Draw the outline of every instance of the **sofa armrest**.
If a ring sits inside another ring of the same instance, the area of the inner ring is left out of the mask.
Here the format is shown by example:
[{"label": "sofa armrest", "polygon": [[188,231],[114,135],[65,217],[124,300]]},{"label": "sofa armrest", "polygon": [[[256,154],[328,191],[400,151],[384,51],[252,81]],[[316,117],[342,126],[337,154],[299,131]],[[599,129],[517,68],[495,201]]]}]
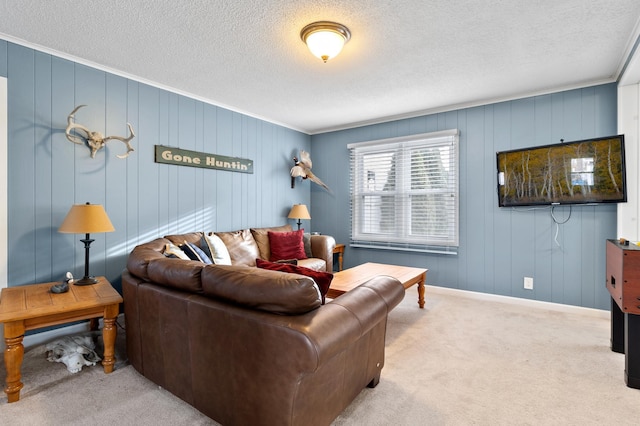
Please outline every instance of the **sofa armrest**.
[{"label": "sofa armrest", "polygon": [[311,246],[311,250],[314,258],[318,258],[324,260],[326,264],[326,272],[333,273],[333,251],[336,245],[335,240],[332,236],[326,235],[311,235],[310,238]]},{"label": "sofa armrest", "polygon": [[157,259],[165,258],[166,257],[162,254],[166,244],[170,242],[170,241],[164,238],[156,238],[158,239],[136,246],[129,255],[127,259],[127,269],[134,275],[145,280],[149,279],[147,268],[150,261]]},{"label": "sofa armrest", "polygon": [[405,294],[404,286],[396,279],[388,276],[378,276],[328,303],[321,308],[304,315],[296,317],[289,317],[289,327],[297,330],[306,336],[313,344],[319,366],[360,338],[381,321],[385,321],[390,311],[401,302]]}]

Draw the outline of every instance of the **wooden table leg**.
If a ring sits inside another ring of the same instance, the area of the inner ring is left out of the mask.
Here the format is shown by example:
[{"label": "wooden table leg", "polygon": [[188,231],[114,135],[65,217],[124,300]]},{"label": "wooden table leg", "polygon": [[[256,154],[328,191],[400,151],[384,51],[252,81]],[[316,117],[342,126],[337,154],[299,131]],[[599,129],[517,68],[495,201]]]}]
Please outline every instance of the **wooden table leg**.
[{"label": "wooden table leg", "polygon": [[419,308],[423,309],[425,304],[425,298],[424,300],[425,291],[426,273],[423,273],[420,279],[420,281],[418,281],[418,300]]},{"label": "wooden table leg", "polygon": [[5,345],[4,358],[7,375],[6,380],[6,386],[4,390],[7,395],[8,403],[17,402],[20,398],[20,391],[23,387],[21,380],[21,368],[24,352],[23,340],[24,336],[24,325],[21,321],[20,323],[6,323],[4,332],[5,334]]},{"label": "wooden table leg", "polygon": [[102,331],[104,347],[104,354],[102,363],[104,371],[107,374],[113,372],[115,361],[115,343],[117,335],[117,331],[115,323],[119,310],[118,305],[106,306],[103,321],[103,329]]},{"label": "wooden table leg", "polygon": [[343,256],[345,248],[344,244],[336,244],[333,250],[333,254],[337,254],[338,256],[338,263],[339,271],[343,271]]}]

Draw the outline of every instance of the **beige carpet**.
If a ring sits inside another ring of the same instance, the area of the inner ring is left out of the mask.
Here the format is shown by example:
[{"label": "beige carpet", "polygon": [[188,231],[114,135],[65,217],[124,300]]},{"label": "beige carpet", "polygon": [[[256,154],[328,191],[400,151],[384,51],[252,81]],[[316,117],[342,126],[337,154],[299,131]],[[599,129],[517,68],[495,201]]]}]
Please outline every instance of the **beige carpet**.
[{"label": "beige carpet", "polygon": [[[386,360],[380,383],[375,389],[364,389],[352,404],[334,421],[335,425],[635,425],[640,411],[640,390],[630,389],[624,383],[624,356],[609,350],[609,320],[596,312],[561,312],[548,307],[534,307],[494,300],[483,300],[475,295],[428,288],[426,310],[417,309],[415,288],[411,288],[403,302],[389,315]],[[41,345],[26,352],[22,370],[24,386],[20,402],[7,404],[4,392],[0,398],[0,425],[216,425],[213,421],[137,374],[132,367],[120,362],[112,374],[104,375],[100,366],[85,368],[79,374],[70,374],[62,364],[46,362]],[[119,334],[118,352],[122,354],[124,344]],[[0,376],[4,382],[5,372],[2,364]]]}]

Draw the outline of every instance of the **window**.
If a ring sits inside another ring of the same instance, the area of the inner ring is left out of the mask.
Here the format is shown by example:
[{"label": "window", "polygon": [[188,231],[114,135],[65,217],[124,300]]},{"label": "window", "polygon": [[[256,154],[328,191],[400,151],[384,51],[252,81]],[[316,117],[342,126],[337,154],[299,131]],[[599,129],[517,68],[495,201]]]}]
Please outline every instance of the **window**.
[{"label": "window", "polygon": [[351,153],[351,189],[352,245],[357,246],[422,251],[432,251],[455,254],[458,243],[458,130],[448,130],[439,132],[347,145]]}]

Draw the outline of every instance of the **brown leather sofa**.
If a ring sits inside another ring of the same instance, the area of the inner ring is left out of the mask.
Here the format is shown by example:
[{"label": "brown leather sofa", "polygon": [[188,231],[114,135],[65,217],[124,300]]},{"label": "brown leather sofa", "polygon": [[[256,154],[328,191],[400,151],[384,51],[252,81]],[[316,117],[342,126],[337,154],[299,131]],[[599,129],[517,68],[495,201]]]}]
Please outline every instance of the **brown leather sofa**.
[{"label": "brown leather sofa", "polygon": [[223,425],[329,425],[366,386],[373,387],[378,383],[384,362],[387,315],[404,297],[403,285],[393,277],[379,276],[322,306],[317,284],[310,277],[245,266],[205,265],[201,262],[168,258],[161,254],[167,239],[158,239],[136,247],[132,252],[122,277],[128,358],[134,368],[147,378],[182,399]]},{"label": "brown leather sofa", "polygon": [[[268,261],[271,253],[268,232],[288,232],[293,230],[289,224],[284,226],[257,228],[249,228],[226,232],[209,232],[221,238],[229,252],[233,265],[256,266],[256,257]],[[305,243],[309,258],[297,260],[298,265],[320,271],[333,272],[333,250],[336,242],[332,236],[324,235],[305,235]],[[195,232],[186,234],[168,235],[159,241],[165,244],[170,242],[176,245],[181,245],[186,242],[198,245],[202,248],[206,245],[203,241],[204,232]]]}]

